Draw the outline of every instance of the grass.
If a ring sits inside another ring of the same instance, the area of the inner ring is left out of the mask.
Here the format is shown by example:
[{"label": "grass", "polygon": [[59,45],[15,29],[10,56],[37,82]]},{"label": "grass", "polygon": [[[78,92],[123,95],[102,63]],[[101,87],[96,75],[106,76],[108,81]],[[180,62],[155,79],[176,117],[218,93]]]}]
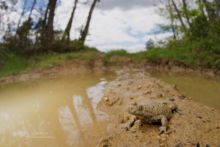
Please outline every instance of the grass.
[{"label": "grass", "polygon": [[111,51],[105,54],[105,61],[108,63],[114,64],[121,61],[120,58],[127,58],[135,60],[133,61],[141,62],[146,59],[151,60],[151,59],[161,61],[165,60],[168,61],[172,61],[180,63],[187,65],[191,67],[198,67],[198,66],[207,68],[220,69],[220,44],[216,41],[211,40],[207,39],[201,39],[199,40],[192,40],[194,41],[187,40],[171,41],[164,47],[157,48],[153,48],[147,51],[144,51],[136,53],[129,53],[124,50],[121,50]]},{"label": "grass", "polygon": [[[121,50],[111,51],[105,54],[105,60],[109,62],[113,58],[115,57],[122,58],[128,58],[138,62],[140,62],[147,59],[159,59],[157,60],[163,59],[177,61],[187,64],[187,65],[194,64],[194,57],[193,57],[191,52],[184,49],[180,49],[176,50],[165,48],[155,48],[147,51],[145,51],[134,53],[129,53],[124,50]],[[113,63],[117,63],[118,59],[116,58],[117,61],[112,62]]]},{"label": "grass", "polygon": [[8,59],[5,64],[0,70],[0,76],[4,76],[10,74],[17,74],[26,69],[28,65],[26,60],[24,58],[17,56],[11,55]]},{"label": "grass", "polygon": [[137,63],[137,64],[147,60],[151,60],[151,59],[160,61],[162,59],[180,62],[186,65],[193,66],[199,66],[220,69],[220,54],[216,53],[216,49],[218,49],[218,46],[213,46],[210,42],[204,43],[204,41],[195,41],[191,42],[181,40],[183,41],[177,41],[168,43],[166,47],[162,48],[154,48],[149,50],[136,53],[129,53],[124,50],[117,50],[111,51],[107,53],[102,53],[92,48],[88,48],[78,51],[67,53],[58,53],[42,54],[33,56],[27,59],[23,57],[16,55],[8,55],[7,61],[2,60],[5,66],[0,67],[0,76],[4,76],[12,74],[18,74],[25,71],[31,70],[37,68],[52,67],[59,64],[63,63],[69,60],[80,60],[88,62],[95,60],[98,58],[102,58],[107,65],[110,65],[120,63],[124,63],[131,59]]},{"label": "grass", "polygon": [[101,55],[101,53],[94,49],[88,49],[82,51],[67,53],[58,53],[44,54],[32,56],[31,58],[26,58],[16,55],[10,55],[5,63],[3,67],[0,68],[0,77],[12,74],[17,74],[30,70],[38,68],[43,68],[52,67],[59,64],[66,62],[64,61],[73,60],[78,60],[89,61],[87,62],[94,60],[99,56]]}]

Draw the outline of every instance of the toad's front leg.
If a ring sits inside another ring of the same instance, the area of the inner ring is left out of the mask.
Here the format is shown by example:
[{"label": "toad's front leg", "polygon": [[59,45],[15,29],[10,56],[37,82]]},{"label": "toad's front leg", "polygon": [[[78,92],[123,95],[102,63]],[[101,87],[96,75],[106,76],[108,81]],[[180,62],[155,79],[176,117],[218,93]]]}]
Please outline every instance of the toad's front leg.
[{"label": "toad's front leg", "polygon": [[160,128],[159,129],[159,134],[166,133],[168,125],[168,121],[166,117],[167,116],[162,115],[160,116],[161,124],[162,124]]}]

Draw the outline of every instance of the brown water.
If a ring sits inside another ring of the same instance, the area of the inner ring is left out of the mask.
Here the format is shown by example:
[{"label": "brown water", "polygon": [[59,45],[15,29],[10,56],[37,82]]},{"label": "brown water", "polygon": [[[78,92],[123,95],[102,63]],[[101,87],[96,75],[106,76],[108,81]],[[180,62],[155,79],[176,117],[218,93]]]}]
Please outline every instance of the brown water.
[{"label": "brown water", "polygon": [[0,146],[7,147],[23,147],[27,146],[36,147],[54,147],[59,146],[63,147],[68,146],[95,146],[100,138],[105,132],[106,121],[108,120],[108,115],[95,109],[103,94],[104,87],[108,80],[112,79],[114,77],[111,73],[104,76],[92,74],[84,74],[80,75],[60,77],[48,80],[40,80],[36,81],[13,84],[1,87],[0,90]]},{"label": "brown water", "polygon": [[154,73],[153,75],[169,83],[176,84],[182,93],[189,97],[193,97],[191,98],[196,101],[215,108],[220,109],[220,79],[218,78],[208,78],[201,76],[185,74],[183,75],[163,73]]}]

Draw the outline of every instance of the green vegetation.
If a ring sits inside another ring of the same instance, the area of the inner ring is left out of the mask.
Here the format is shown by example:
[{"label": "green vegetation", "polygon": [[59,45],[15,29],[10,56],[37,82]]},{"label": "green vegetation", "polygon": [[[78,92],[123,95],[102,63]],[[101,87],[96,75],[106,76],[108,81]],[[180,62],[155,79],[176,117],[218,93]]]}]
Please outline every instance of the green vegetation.
[{"label": "green vegetation", "polygon": [[[23,22],[19,21],[15,28],[11,28],[9,23],[4,25],[9,27],[2,31],[3,33],[3,37],[0,43],[0,76],[4,76],[10,74],[15,74],[35,68],[50,67],[62,63],[66,61],[75,59],[89,62],[101,57],[105,64],[127,63],[134,60],[136,64],[147,61],[155,61],[159,64],[164,61],[173,61],[184,65],[196,67],[200,66],[205,68],[220,69],[220,1],[218,0],[213,1],[199,0],[188,1],[184,0],[179,1],[175,0],[167,0],[162,14],[170,20],[170,24],[160,26],[165,31],[172,31],[173,37],[169,38],[168,42],[159,47],[150,40],[147,43],[148,50],[136,53],[129,53],[124,50],[118,50],[105,53],[99,53],[96,49],[88,47],[84,43],[89,32],[89,29],[92,13],[98,0],[93,0],[85,27],[81,28],[80,33],[80,38],[73,40],[70,39],[70,32],[74,16],[74,14],[78,1],[75,1],[71,16],[65,30],[55,30],[53,27],[53,22],[55,13],[47,13],[51,11],[55,12],[57,0],[50,0],[41,10],[46,14],[38,20],[32,20],[32,12],[35,8],[36,1],[33,1],[31,10],[30,10],[28,19]],[[9,6],[0,8],[3,11],[8,11]],[[0,6],[4,4],[5,3],[0,2]],[[26,2],[23,2],[24,6],[26,6]],[[20,19],[24,16],[23,12]]]},{"label": "green vegetation", "polygon": [[179,41],[173,41],[167,44],[164,48],[152,49],[148,51],[147,56],[149,58],[154,58],[171,60],[183,63],[184,64],[190,66],[199,66],[203,67],[208,68],[220,69],[220,54],[216,54],[213,50],[218,49],[220,48],[220,45],[216,42],[211,42],[213,41],[206,39],[208,40],[188,41],[181,40]]},{"label": "green vegetation", "polygon": [[170,38],[169,42],[161,48],[150,49],[147,56],[150,58],[172,60],[177,61],[190,66],[199,66],[203,67],[208,68],[220,69],[220,7],[220,0],[213,1],[201,0],[190,1],[182,0],[178,2],[174,0],[168,0],[166,5],[163,10],[163,14],[170,20],[170,25],[166,26],[173,32],[173,38]]},{"label": "green vegetation", "polygon": [[91,48],[90,50],[89,48],[81,51],[66,53],[54,53],[40,54],[32,56],[28,58],[26,58],[22,56],[14,54],[8,55],[6,62],[2,66],[0,69],[0,76],[4,76],[12,74],[19,74],[19,73],[34,69],[38,68],[42,68],[51,67],[61,64],[66,61],[71,60],[81,60],[89,62],[90,61],[94,60],[99,56],[102,54],[96,50],[96,49]]}]

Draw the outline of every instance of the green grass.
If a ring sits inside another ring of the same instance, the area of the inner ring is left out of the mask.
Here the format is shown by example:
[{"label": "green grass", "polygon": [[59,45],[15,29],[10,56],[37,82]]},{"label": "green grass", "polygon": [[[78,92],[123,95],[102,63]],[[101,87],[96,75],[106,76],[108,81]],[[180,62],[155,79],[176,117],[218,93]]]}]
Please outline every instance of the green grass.
[{"label": "green grass", "polygon": [[[43,68],[52,67],[56,65],[61,64],[69,60],[79,60],[83,61],[88,62],[95,60],[98,58],[102,58],[106,64],[106,65],[110,65],[124,63],[131,59],[137,63],[145,62],[147,60],[159,60],[163,59],[173,61],[177,61],[190,66],[199,66],[220,69],[220,54],[216,51],[219,51],[220,46],[216,46],[216,42],[204,40],[207,42],[201,41],[195,41],[191,42],[181,40],[183,41],[175,41],[168,43],[165,47],[161,48],[154,48],[149,50],[136,53],[129,53],[124,50],[117,50],[111,51],[107,53],[101,53],[95,49],[91,48],[87,48],[82,50],[68,53],[51,53],[36,55],[30,58],[26,58],[16,55],[7,54],[7,60],[0,60],[4,64],[2,67],[0,63],[0,76],[4,76],[12,74],[18,74],[25,71],[31,70],[37,68]],[[5,58],[6,55],[2,56]]]},{"label": "green grass", "polygon": [[89,61],[87,62],[94,60],[99,56],[101,56],[101,53],[96,50],[92,49],[86,49],[88,50],[77,51],[79,52],[63,53],[58,53],[44,54],[32,56],[31,58],[27,58],[21,57],[17,55],[10,55],[6,62],[2,68],[0,68],[0,76],[4,76],[12,74],[16,74],[37,68],[43,68],[52,67],[65,62],[65,61],[72,60],[78,60]]},{"label": "green grass", "polygon": [[[186,48],[180,48],[177,50],[165,48],[155,48],[147,51],[143,51],[135,53],[129,53],[124,50],[121,50],[111,51],[105,54],[105,59],[106,61],[110,61],[111,59],[115,57],[122,58],[128,58],[138,62],[138,61],[140,62],[147,59],[164,59],[177,61],[182,62],[186,64],[194,64],[194,57],[193,57],[191,52],[190,51],[185,49]],[[117,62],[116,60],[115,62]]]},{"label": "green grass", "polygon": [[155,59],[159,58],[162,59],[166,59],[180,62],[190,66],[199,66],[203,67],[208,68],[220,69],[220,45],[218,41],[214,41],[211,39],[202,39],[198,40],[188,40],[172,41],[167,44],[164,48],[156,49],[149,50],[147,53],[147,57],[150,58]]},{"label": "green grass", "polygon": [[4,65],[0,70],[0,76],[4,76],[10,74],[17,74],[26,69],[28,65],[26,60],[24,58],[17,56],[11,55],[8,59]]},{"label": "green grass", "polygon": [[78,59],[79,60],[90,61],[95,59],[99,54],[99,52],[95,50],[84,50],[86,51],[81,51],[68,53],[64,53],[60,54],[61,53],[48,54],[37,56],[32,58],[30,61],[33,67],[50,67],[64,62],[68,60]]},{"label": "green grass", "polygon": [[151,59],[163,59],[176,61],[181,62],[187,65],[193,65],[195,61],[195,57],[190,52],[183,50],[180,49],[176,50],[168,49],[164,48],[166,49],[160,48],[162,49],[153,49],[148,51],[147,53],[147,57]]},{"label": "green grass", "polygon": [[162,61],[164,60],[169,61],[173,61],[181,63],[187,65],[191,67],[196,67],[198,66],[208,68],[220,69],[220,45],[218,41],[214,41],[211,39],[202,39],[198,40],[188,40],[170,41],[166,46],[158,48],[153,48],[147,51],[137,52],[139,53],[129,53],[124,50],[119,50],[111,51],[105,54],[105,59],[106,63],[116,64],[121,61],[120,58],[127,58],[132,59],[132,60],[137,62],[137,63],[147,59],[150,60],[155,60]]}]

